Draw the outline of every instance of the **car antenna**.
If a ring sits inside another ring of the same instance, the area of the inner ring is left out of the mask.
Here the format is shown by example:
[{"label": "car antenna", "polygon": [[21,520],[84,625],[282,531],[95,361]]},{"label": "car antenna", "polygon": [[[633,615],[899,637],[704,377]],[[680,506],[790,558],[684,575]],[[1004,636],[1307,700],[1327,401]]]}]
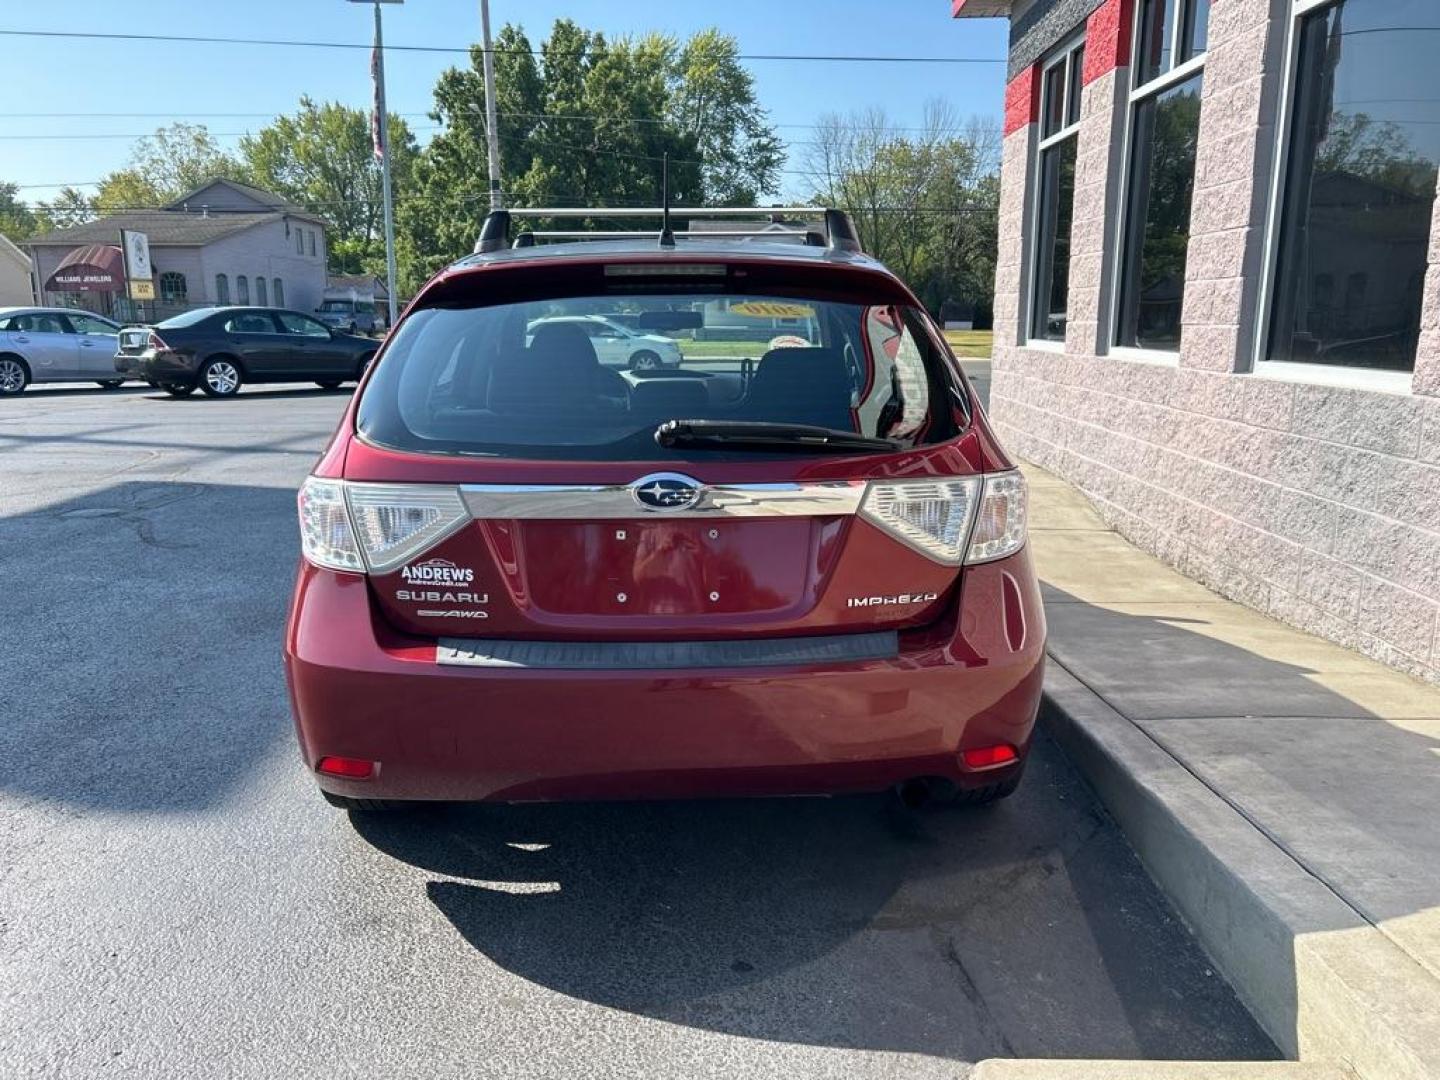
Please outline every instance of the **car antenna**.
[{"label": "car antenna", "polygon": [[676,247],[674,234],[671,227],[670,212],[670,196],[668,188],[668,151],[662,155],[662,227],[659,237],[659,246],[663,248],[672,248]]}]

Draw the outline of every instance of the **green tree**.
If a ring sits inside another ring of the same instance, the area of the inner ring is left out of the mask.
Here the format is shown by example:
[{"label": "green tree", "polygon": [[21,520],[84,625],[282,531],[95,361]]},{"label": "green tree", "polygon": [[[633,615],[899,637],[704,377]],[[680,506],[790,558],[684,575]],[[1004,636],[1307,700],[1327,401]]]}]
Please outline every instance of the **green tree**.
[{"label": "green tree", "polygon": [[33,210],[17,198],[19,189],[16,184],[0,181],[0,234],[14,242],[20,242],[38,232],[36,215]]},{"label": "green tree", "polygon": [[[536,52],[521,28],[505,25],[495,42],[497,124],[505,198],[508,205],[598,205],[655,204],[659,199],[663,158],[670,156],[670,193],[674,203],[713,201],[742,205],[776,189],[782,159],[780,143],[756,103],[750,75],[740,66],[735,41],[712,30],[694,36],[682,47],[671,35],[655,34],[611,39],[561,18]],[[481,49],[472,47],[469,67],[445,71],[437,82],[432,117],[443,126],[417,160],[414,189],[401,211],[403,247],[413,250],[417,277],[470,250],[488,208],[488,173]]]},{"label": "green tree", "polygon": [[922,125],[914,134],[897,127],[880,108],[842,116],[830,114],[821,118],[806,166],[817,201],[851,212],[864,248],[899,273],[933,311],[949,299],[974,305],[981,316],[988,314],[993,293],[998,201],[999,136],[992,124],[976,119],[961,121],[949,105],[936,100],[927,104]]},{"label": "green tree", "polygon": [[[245,179],[263,189],[273,191],[325,218],[331,224],[330,260],[332,272],[384,272],[382,170],[374,154],[369,114],[335,103],[318,104],[304,96],[295,115],[280,117],[254,134],[240,139],[239,150]],[[388,118],[393,195],[400,200],[409,192],[417,150],[414,139],[404,121],[393,114]]]},{"label": "green tree", "polygon": [[[442,126],[415,163],[413,189],[397,210],[400,225],[397,246],[405,256],[401,265],[402,291],[410,291],[434,270],[471,249],[488,206],[488,166],[481,49],[472,45],[469,67],[446,69],[437,81],[431,118]],[[543,79],[528,38],[520,28],[506,24],[493,42],[497,89],[498,135],[502,175],[513,192],[517,179],[528,173],[532,159],[528,148],[544,104]]]},{"label": "green tree", "polygon": [[239,176],[240,168],[234,158],[224,152],[204,125],[175,123],[139,140],[132,149],[127,166],[110,174],[102,180],[93,202],[94,208],[102,213],[131,209],[160,207],[219,176]]},{"label": "green tree", "polygon": [[703,197],[708,204],[751,205],[762,195],[776,191],[785,157],[783,145],[756,100],[752,75],[739,62],[737,39],[712,28],[699,32],[688,41],[675,62],[670,114],[678,130],[693,141],[702,164]]},{"label": "green tree", "polygon": [[78,189],[68,186],[61,189],[52,201],[39,203],[36,212],[36,232],[73,226],[91,221],[97,216],[93,200]]}]

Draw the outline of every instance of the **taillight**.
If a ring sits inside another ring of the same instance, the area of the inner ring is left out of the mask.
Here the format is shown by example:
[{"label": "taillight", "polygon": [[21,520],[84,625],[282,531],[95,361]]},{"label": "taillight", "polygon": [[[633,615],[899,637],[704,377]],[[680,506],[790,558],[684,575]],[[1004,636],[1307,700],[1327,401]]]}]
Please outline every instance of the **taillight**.
[{"label": "taillight", "polygon": [[1015,471],[981,477],[870,483],[861,507],[861,515],[896,538],[942,564],[954,566],[991,561],[1017,552],[1026,541],[1026,491],[1023,477]]},{"label": "taillight", "polygon": [[1025,544],[1027,537],[1028,498],[1026,482],[1018,471],[986,475],[983,492],[965,561],[971,564],[992,561],[1014,554]]},{"label": "taillight", "polygon": [[364,565],[346,507],[342,482],[309,478],[303,485],[297,497],[303,556],[317,566],[336,570],[364,572]]},{"label": "taillight", "polygon": [[331,569],[382,574],[394,570],[457,530],[471,517],[456,487],[437,485],[371,484],[311,478],[303,485],[299,495],[299,513],[304,556],[314,564]]},{"label": "taillight", "polygon": [[147,336],[145,345],[146,349],[157,350],[163,350],[168,349],[168,346],[158,334],[151,330]]},{"label": "taillight", "polygon": [[949,565],[959,565],[962,561],[977,494],[981,483],[979,476],[957,479],[870,483],[861,507],[861,514],[897,538],[939,562]]}]

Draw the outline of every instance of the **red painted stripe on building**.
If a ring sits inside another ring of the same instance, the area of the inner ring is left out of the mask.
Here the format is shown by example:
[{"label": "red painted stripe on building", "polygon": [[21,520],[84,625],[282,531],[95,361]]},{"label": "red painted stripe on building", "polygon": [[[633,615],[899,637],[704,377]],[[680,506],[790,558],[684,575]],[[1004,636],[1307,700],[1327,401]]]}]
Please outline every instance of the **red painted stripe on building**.
[{"label": "red painted stripe on building", "polygon": [[1003,132],[1007,136],[1038,119],[1039,103],[1039,63],[1020,72],[1006,87]]},{"label": "red painted stripe on building", "polygon": [[1131,40],[1134,15],[1134,0],[1105,0],[1090,16],[1086,23],[1085,50],[1082,80],[1086,85],[1119,67],[1126,67],[1130,64]]}]

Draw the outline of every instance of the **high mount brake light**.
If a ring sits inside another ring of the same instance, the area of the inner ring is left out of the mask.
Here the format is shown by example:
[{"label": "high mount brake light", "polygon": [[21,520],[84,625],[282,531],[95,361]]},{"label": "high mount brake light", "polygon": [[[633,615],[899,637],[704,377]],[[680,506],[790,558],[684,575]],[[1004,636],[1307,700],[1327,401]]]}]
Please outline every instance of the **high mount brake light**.
[{"label": "high mount brake light", "polygon": [[298,503],[304,557],[315,565],[334,570],[383,574],[394,570],[460,528],[471,517],[456,487],[443,485],[369,484],[311,478],[301,487]]},{"label": "high mount brake light", "polygon": [[1026,492],[1023,477],[1016,471],[982,477],[870,483],[861,509],[861,515],[899,540],[944,565],[956,566],[995,560],[1017,552],[1026,540]]}]

